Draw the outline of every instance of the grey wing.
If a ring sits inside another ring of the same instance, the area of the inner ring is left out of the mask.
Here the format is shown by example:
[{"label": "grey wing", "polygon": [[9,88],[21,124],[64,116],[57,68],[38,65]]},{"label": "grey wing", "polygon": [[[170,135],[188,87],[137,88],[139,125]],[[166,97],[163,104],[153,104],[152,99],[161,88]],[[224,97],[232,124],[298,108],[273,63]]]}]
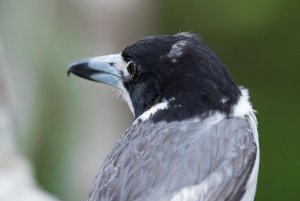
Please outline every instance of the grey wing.
[{"label": "grey wing", "polygon": [[247,190],[251,189],[252,187],[247,186],[256,162],[258,163],[257,154],[258,145],[255,139],[256,132],[256,128],[251,128],[246,122],[239,119],[234,120],[225,120],[208,131],[211,136],[204,139],[203,137],[204,144],[209,144],[209,148],[205,151],[201,152],[197,157],[197,153],[195,153],[194,158],[200,158],[198,162],[201,164],[201,158],[205,158],[210,163],[205,167],[202,166],[200,170],[200,174],[206,175],[205,178],[201,179],[195,184],[186,186],[169,195],[160,200],[169,201],[221,201],[225,200],[230,201],[236,201],[245,200],[249,201],[254,199],[254,196],[256,184],[256,178],[255,178],[254,189],[253,195],[249,195],[245,196]]},{"label": "grey wing", "polygon": [[245,193],[247,184],[256,159],[257,147],[255,142],[253,129],[247,120],[242,118],[230,118],[221,121],[215,124],[189,121],[153,124],[144,124],[139,127],[133,127],[131,131],[122,137],[104,163],[96,179],[90,195],[90,201],[108,200],[115,201],[119,200],[127,201],[131,200],[136,201],[149,201],[153,200],[166,201],[224,201],[222,200],[234,201],[241,200]]}]

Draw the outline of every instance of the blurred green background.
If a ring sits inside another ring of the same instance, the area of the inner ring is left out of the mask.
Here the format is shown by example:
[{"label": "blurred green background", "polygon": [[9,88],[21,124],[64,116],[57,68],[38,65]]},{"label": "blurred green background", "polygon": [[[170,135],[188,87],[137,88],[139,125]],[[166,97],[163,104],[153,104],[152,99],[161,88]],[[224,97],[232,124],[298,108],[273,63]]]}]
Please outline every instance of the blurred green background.
[{"label": "blurred green background", "polygon": [[199,34],[204,38],[204,42],[214,51],[228,68],[236,82],[250,90],[252,103],[258,112],[259,129],[261,152],[261,160],[256,201],[275,200],[297,200],[300,187],[300,120],[299,116],[300,80],[300,1],[294,0],[211,1],[199,0],[162,0],[158,1],[120,0],[0,0],[0,34],[9,67],[9,76],[13,87],[13,111],[15,119],[16,134],[20,152],[32,162],[38,182],[43,188],[66,201],[76,201],[85,200],[90,186],[98,168],[118,137],[133,120],[124,102],[117,99],[110,87],[101,85],[73,77],[67,79],[66,70],[69,63],[82,58],[121,51],[127,45],[144,36],[160,34],[175,34],[181,31],[191,31]]}]

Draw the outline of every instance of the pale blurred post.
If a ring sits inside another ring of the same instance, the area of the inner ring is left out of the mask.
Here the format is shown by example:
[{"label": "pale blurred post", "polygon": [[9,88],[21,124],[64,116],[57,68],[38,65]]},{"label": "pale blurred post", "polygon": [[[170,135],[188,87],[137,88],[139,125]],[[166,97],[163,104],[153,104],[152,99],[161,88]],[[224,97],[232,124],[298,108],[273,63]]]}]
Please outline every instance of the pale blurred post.
[{"label": "pale blurred post", "polygon": [[31,167],[29,162],[18,153],[15,140],[13,124],[11,112],[10,107],[10,91],[8,85],[8,78],[6,70],[7,66],[4,56],[1,41],[0,42],[0,201],[59,201],[55,197],[47,193],[42,190],[36,185],[35,180],[33,176]]}]

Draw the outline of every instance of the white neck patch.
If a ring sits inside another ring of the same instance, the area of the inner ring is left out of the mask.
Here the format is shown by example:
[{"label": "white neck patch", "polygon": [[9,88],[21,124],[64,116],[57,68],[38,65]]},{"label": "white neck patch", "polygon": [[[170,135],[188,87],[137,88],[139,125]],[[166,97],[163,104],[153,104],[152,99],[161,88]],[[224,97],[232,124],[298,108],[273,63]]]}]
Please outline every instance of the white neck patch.
[{"label": "white neck patch", "polygon": [[256,112],[253,109],[251,104],[249,100],[249,95],[248,90],[242,87],[240,87],[241,92],[242,94],[239,98],[238,102],[237,103],[233,108],[232,116],[237,117],[245,117],[243,116],[250,114],[248,113]]},{"label": "white neck patch", "polygon": [[156,112],[160,110],[164,110],[168,108],[169,107],[169,103],[168,101],[164,101],[162,102],[157,104],[153,106],[142,114],[136,119],[134,123],[138,122],[139,120],[144,121],[148,120],[151,116],[153,116]]},{"label": "white neck patch", "polygon": [[[235,117],[245,117],[245,116],[250,114],[254,114],[255,110],[253,110],[252,106],[249,100],[249,95],[248,90],[242,87],[240,87],[241,92],[242,94],[239,98],[237,104],[233,106],[232,116]],[[157,104],[153,106],[138,117],[134,123],[138,121],[139,120],[145,121],[147,120],[157,112],[157,111],[167,109],[169,108],[169,103],[168,101],[164,101],[162,102]],[[124,100],[127,102],[132,113],[134,114],[134,109],[128,93],[127,94],[125,90],[121,90],[123,91],[122,95]],[[170,101],[174,100],[174,98],[169,100]],[[220,115],[224,118],[225,118],[224,115]]]}]

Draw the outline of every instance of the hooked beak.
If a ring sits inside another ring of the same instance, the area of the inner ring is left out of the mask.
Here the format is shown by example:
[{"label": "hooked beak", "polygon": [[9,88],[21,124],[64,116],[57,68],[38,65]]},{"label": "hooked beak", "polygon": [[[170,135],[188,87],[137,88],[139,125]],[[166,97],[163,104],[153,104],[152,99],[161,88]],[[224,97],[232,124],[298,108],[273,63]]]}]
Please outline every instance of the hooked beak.
[{"label": "hooked beak", "polygon": [[115,54],[111,55],[97,57],[84,59],[77,62],[71,64],[68,69],[67,72],[68,77],[71,73],[80,77],[90,80],[111,85],[115,87],[120,89],[120,83],[123,79],[124,72],[123,74],[122,72],[124,68],[126,68],[127,64],[122,57],[121,54]]}]

